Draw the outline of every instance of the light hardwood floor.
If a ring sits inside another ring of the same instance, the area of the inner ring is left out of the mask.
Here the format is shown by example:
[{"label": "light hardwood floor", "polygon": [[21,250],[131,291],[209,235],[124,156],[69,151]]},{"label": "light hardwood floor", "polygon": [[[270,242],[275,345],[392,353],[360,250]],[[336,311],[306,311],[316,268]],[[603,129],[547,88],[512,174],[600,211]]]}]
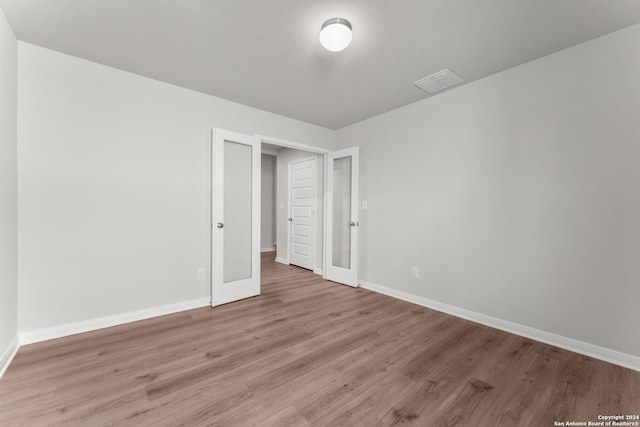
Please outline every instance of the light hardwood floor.
[{"label": "light hardwood floor", "polygon": [[395,425],[436,426],[553,426],[555,421],[597,421],[597,415],[640,414],[640,373],[361,289],[355,289],[325,281],[307,270],[275,263],[272,254],[263,255],[263,295],[212,309],[203,308],[22,347],[0,384],[0,426],[106,425],[157,426],[388,426]]}]

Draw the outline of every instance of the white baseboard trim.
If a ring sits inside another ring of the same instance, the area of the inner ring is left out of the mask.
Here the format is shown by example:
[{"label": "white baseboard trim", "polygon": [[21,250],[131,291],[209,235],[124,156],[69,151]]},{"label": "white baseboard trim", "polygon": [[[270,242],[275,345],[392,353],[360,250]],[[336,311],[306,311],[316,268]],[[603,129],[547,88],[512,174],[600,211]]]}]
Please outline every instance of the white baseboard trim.
[{"label": "white baseboard trim", "polygon": [[276,251],[276,248],[274,247],[270,247],[272,248],[261,248],[261,252],[263,253],[268,252],[272,252]]},{"label": "white baseboard trim", "polygon": [[640,357],[620,352],[537,329],[493,317],[411,294],[405,292],[364,281],[359,281],[360,286],[366,289],[442,312],[501,330],[571,351],[637,371],[640,371]]},{"label": "white baseboard trim", "polygon": [[19,333],[19,341],[21,345],[29,344],[95,330],[160,316],[201,307],[211,305],[211,297],[204,297],[198,299],[140,310],[131,312],[65,324],[57,326]]},{"label": "white baseboard trim", "polygon": [[9,345],[5,352],[0,360],[0,379],[4,375],[10,364],[12,362],[20,347],[18,334],[16,335],[9,344]]},{"label": "white baseboard trim", "polygon": [[290,265],[289,261],[285,259],[278,257],[276,257],[275,261],[282,264],[289,265]]},{"label": "white baseboard trim", "polygon": [[324,273],[322,268],[315,268],[313,271],[314,273],[319,275],[323,275]]}]

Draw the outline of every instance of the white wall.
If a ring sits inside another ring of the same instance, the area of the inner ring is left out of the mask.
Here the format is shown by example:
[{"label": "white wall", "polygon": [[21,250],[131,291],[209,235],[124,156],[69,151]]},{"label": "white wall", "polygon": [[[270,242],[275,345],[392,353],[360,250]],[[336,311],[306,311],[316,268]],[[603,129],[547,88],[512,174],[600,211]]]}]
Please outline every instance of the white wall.
[{"label": "white wall", "polygon": [[0,9],[0,363],[4,358],[17,337],[17,288],[18,284],[17,229],[17,41],[3,13]]},{"label": "white wall", "polygon": [[[289,225],[288,220],[288,166],[290,162],[315,156],[317,162],[316,166],[317,174],[316,180],[317,186],[316,239],[315,249],[316,253],[316,269],[322,269],[323,263],[323,233],[324,219],[323,215],[324,211],[324,156],[300,150],[284,148],[279,150],[276,163],[277,167],[276,200],[277,204],[276,208],[277,214],[277,258],[284,260],[288,260],[288,246],[287,233]],[[283,209],[279,208],[283,205]]]},{"label": "white wall", "polygon": [[276,240],[276,200],[276,157],[270,155],[262,154],[261,159],[261,242],[261,249],[272,249]]},{"label": "white wall", "polygon": [[[211,153],[210,134],[212,126],[249,134],[257,133],[331,149],[336,140],[333,131],[128,73],[24,43],[19,43],[18,169],[19,189],[19,330],[23,332],[206,297],[210,294],[210,195]],[[198,267],[207,267],[207,280],[195,281]]]},{"label": "white wall", "polygon": [[[640,341],[637,336],[640,266],[640,175],[637,168],[640,101],[640,26],[635,26],[337,131],[338,147],[361,145],[361,198],[369,201],[369,209],[361,212],[361,277],[368,281],[521,324],[640,356]],[[214,126],[250,134],[256,133],[333,149],[335,132],[23,43],[18,43],[18,131],[20,142],[18,149],[19,331],[28,331],[209,296],[209,270],[205,281],[196,281],[196,268],[210,266],[210,128]],[[0,270],[1,313],[0,346],[15,333],[13,296],[15,292],[15,226],[15,186],[10,158],[15,152],[15,77],[15,40],[2,20],[0,102],[2,232],[9,231],[9,239],[0,241],[0,254],[10,267]],[[411,266],[421,267],[421,279],[411,279]]]},{"label": "white wall", "polygon": [[[636,25],[337,131],[337,147],[361,146],[361,199],[368,200],[368,210],[361,211],[361,276],[365,281],[640,357],[638,330],[640,323],[640,118],[640,25]],[[421,278],[411,279],[411,266],[421,267]]]}]

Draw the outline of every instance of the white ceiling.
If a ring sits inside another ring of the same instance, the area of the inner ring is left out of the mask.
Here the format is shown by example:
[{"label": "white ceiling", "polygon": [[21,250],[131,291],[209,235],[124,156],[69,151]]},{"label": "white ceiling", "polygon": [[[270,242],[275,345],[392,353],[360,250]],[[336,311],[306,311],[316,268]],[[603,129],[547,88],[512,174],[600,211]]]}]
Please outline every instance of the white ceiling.
[{"label": "white ceiling", "polygon": [[[630,25],[640,22],[640,0],[634,0],[235,0],[0,0],[1,5],[18,39],[131,72],[326,127],[336,129],[429,96],[411,83],[446,67],[469,82]],[[324,50],[318,42],[319,27],[325,20],[337,16],[350,20],[353,27],[353,43],[345,50],[336,54]]]}]

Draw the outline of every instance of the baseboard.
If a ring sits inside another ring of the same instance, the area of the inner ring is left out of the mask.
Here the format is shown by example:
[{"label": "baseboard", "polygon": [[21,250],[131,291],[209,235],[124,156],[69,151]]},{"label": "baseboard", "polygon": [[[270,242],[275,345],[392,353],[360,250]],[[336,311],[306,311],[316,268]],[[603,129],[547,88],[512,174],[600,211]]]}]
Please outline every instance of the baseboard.
[{"label": "baseboard", "polygon": [[322,268],[315,268],[313,271],[315,274],[322,275],[324,274]]},{"label": "baseboard", "polygon": [[272,252],[276,251],[276,248],[274,247],[270,247],[272,248],[261,248],[261,252],[263,253],[268,252]]},{"label": "baseboard", "polygon": [[278,257],[276,257],[275,261],[282,264],[289,265],[290,265],[288,260]]},{"label": "baseboard", "polygon": [[411,294],[405,292],[364,281],[359,281],[360,286],[369,290],[429,308],[478,323],[541,342],[571,351],[637,371],[640,371],[640,357],[635,356],[613,350],[533,328],[478,313]]},{"label": "baseboard", "polygon": [[95,330],[160,316],[201,307],[211,305],[211,297],[204,297],[198,299],[140,310],[106,317],[90,319],[32,331],[22,332],[19,335],[19,341],[21,345],[29,344]]},{"label": "baseboard", "polygon": [[4,354],[0,360],[0,377],[1,379],[12,361],[20,348],[19,338],[17,334],[10,343],[7,349]]}]

